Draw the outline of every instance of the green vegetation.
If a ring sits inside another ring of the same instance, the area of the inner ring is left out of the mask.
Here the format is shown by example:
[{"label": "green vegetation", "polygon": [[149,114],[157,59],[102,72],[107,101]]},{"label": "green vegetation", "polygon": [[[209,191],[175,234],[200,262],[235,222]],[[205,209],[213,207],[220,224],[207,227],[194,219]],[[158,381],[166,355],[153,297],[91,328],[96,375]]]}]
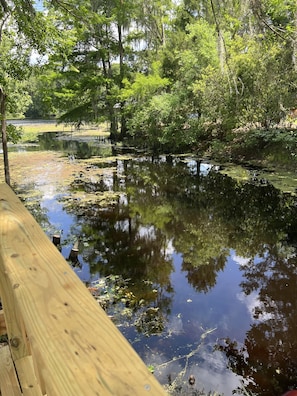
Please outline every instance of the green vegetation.
[{"label": "green vegetation", "polygon": [[[193,156],[189,157],[181,156],[153,157],[138,161],[127,156],[101,156],[71,161],[66,156],[53,152],[26,152],[11,153],[11,162],[18,193],[40,224],[51,236],[63,227],[56,223],[54,229],[49,220],[46,207],[40,204],[41,192],[38,198],[38,190],[56,192],[63,203],[63,210],[77,218],[68,235],[64,232],[62,246],[71,246],[75,241],[80,240],[78,262],[68,261],[78,270],[81,258],[89,264],[90,271],[95,274],[100,273],[100,280],[90,285],[90,291],[122,330],[131,323],[135,328],[135,338],[128,338],[132,344],[137,343],[141,335],[157,337],[169,343],[180,336],[179,327],[169,319],[175,294],[171,278],[173,269],[172,258],[166,247],[171,246],[182,255],[181,269],[194,290],[204,294],[215,287],[219,274],[225,267],[232,248],[239,256],[251,259],[241,268],[247,275],[241,286],[247,296],[255,290],[262,289],[255,315],[269,316],[266,322],[261,321],[247,332],[248,356],[242,346],[226,340],[218,340],[218,350],[226,353],[232,370],[245,378],[245,386],[238,394],[262,394],[269,381],[269,396],[273,393],[282,394],[279,385],[283,380],[287,386],[288,372],[292,373],[292,382],[296,378],[293,352],[296,341],[296,326],[294,306],[296,277],[296,197],[282,193],[265,180],[267,173],[262,176],[258,168],[248,170],[241,167],[223,167],[219,173],[216,167],[207,173],[203,172],[205,163]],[[146,364],[154,364],[155,374],[178,362],[181,368],[180,375],[173,375],[168,390],[169,394],[205,394],[188,386],[189,369],[201,352],[200,345],[212,329],[203,328],[189,335],[186,349],[161,362],[150,357]],[[184,323],[182,311],[174,316],[178,323]],[[283,340],[283,322],[287,325],[286,340]],[[47,166],[46,180],[41,170],[45,162]],[[259,378],[264,369],[265,382]],[[276,360],[274,354],[281,349]],[[284,377],[274,377],[280,372]],[[181,386],[186,390],[180,393]],[[127,200],[120,198],[127,195]]]},{"label": "green vegetation", "polygon": [[[154,0],[100,1],[90,0],[44,1],[42,10],[36,10],[32,0],[0,0],[0,117],[6,183],[10,184],[7,141],[35,142],[37,133],[45,131],[40,125],[23,132],[6,124],[7,117],[55,118],[59,125],[50,127],[50,132],[76,133],[77,128],[88,127],[87,134],[101,134],[98,125],[108,125],[108,134],[113,141],[136,146],[154,153],[173,153],[193,152],[202,157],[234,162],[278,166],[296,170],[297,46],[297,4],[295,0],[267,0],[263,1],[221,0]],[[243,257],[266,252],[268,244],[274,247],[285,235],[288,224],[295,228],[292,213],[279,217],[284,223],[277,234],[272,232],[276,211],[267,206],[266,198],[281,200],[268,184],[257,198],[263,205],[256,209],[249,200],[248,190],[253,184],[243,187],[236,184],[229,200],[233,205],[223,211],[218,200],[209,193],[209,185],[222,189],[222,179],[215,173],[204,181],[202,198],[197,196],[198,189],[190,191],[183,177],[174,180],[186,192],[183,201],[201,204],[201,211],[192,214],[190,210],[181,218],[172,219],[181,198],[168,181],[170,176],[164,168],[159,193],[165,197],[162,203],[156,199],[157,176],[148,169],[135,168],[130,171],[137,174],[139,185],[128,185],[129,197],[135,198],[128,210],[154,223],[162,232],[163,240],[145,241],[136,238],[137,224],[129,223],[130,235],[118,235],[136,241],[129,245],[129,268],[135,264],[135,276],[143,275],[136,265],[136,258],[160,251],[173,226],[185,230],[174,239],[175,248],[183,253],[183,264],[197,290],[206,291],[214,285],[216,273],[224,266],[228,241],[227,225],[241,235],[241,239],[232,243]],[[118,194],[94,195],[98,204],[90,209],[88,198],[64,204],[68,210],[76,208],[79,214],[92,212],[92,218],[107,201],[116,205]],[[165,286],[172,269],[167,257],[158,257],[144,275],[154,283]],[[145,310],[137,323],[142,332],[157,332],[163,330],[162,305],[159,311]],[[75,182],[67,172],[67,180],[76,198],[84,195],[85,180]],[[114,235],[98,233],[93,241],[100,248],[113,243]],[[196,268],[212,269],[209,284],[199,284]],[[232,221],[236,207],[246,206],[249,216],[239,212],[236,224]],[[156,297],[151,285],[146,284],[144,294],[153,301]],[[108,272],[119,263],[112,261],[108,249],[102,249],[110,265]],[[268,238],[262,246],[256,245],[264,229]],[[103,216],[111,213],[104,212],[98,220],[99,230],[104,230]],[[206,217],[205,208],[212,204],[212,217]],[[94,262],[94,267],[101,266],[103,275],[105,267],[103,262]],[[96,169],[95,180],[100,183],[100,171]],[[226,345],[225,351],[234,350],[234,345]],[[143,205],[143,191],[149,200]],[[283,208],[280,203],[278,210],[282,215]],[[120,261],[124,273],[124,257]],[[257,227],[249,219],[257,220]],[[120,182],[115,178],[114,187]],[[226,184],[236,183],[227,179]],[[90,131],[90,125],[97,127]]]},{"label": "green vegetation", "polygon": [[237,130],[230,133],[229,141],[225,142],[217,142],[210,146],[210,152],[213,158],[220,160],[230,160],[235,162],[239,162],[265,166],[283,168],[295,170],[297,166],[297,128],[279,128],[275,127],[270,129],[262,128],[244,130]]},{"label": "green vegetation", "polygon": [[[195,2],[188,0],[176,3],[170,0],[113,2],[107,1],[99,2],[50,1],[43,4],[48,12],[36,11],[32,1],[24,3],[18,0],[8,3],[4,0],[0,7],[1,32],[0,83],[1,100],[6,107],[6,112],[2,117],[14,114],[43,118],[56,117],[60,122],[75,125],[108,123],[110,136],[114,141],[122,140],[155,152],[178,153],[192,151],[218,158],[245,159],[258,156],[263,160],[293,165],[295,160],[297,49],[297,6],[294,0],[282,1],[248,2],[241,0],[222,2],[217,0]],[[32,62],[32,50],[39,61]]]}]

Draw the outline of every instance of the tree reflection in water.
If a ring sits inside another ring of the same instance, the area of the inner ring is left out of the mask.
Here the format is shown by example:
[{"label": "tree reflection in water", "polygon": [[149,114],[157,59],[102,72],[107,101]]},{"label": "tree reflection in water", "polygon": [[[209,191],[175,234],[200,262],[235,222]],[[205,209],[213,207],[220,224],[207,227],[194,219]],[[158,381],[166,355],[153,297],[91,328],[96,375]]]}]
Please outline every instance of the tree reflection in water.
[{"label": "tree reflection in water", "polygon": [[266,396],[271,395],[281,395],[285,390],[297,387],[297,358],[296,353],[297,341],[296,337],[297,331],[296,317],[297,313],[296,283],[297,281],[296,250],[279,244],[267,249],[266,254],[261,263],[254,265],[250,263],[242,267],[246,281],[241,284],[245,295],[251,295],[255,290],[257,294],[257,299],[253,314],[255,322],[247,333],[244,345],[240,347],[234,341],[227,339],[217,347],[224,351],[229,360],[230,367],[237,373],[244,376],[247,381],[247,387],[252,393]]},{"label": "tree reflection in water", "polygon": [[[79,188],[89,194],[96,194],[98,202],[93,199],[88,203],[73,199],[70,205],[64,207],[66,211],[77,217],[71,232],[74,237],[79,237],[82,243],[80,254],[83,262],[88,263],[91,273],[102,276],[119,275],[128,282],[129,291],[136,297],[130,308],[137,331],[148,336],[154,334],[162,335],[170,319],[175,291],[171,279],[174,268],[171,252],[178,253],[182,258],[181,268],[190,284],[197,292],[208,293],[215,287],[219,273],[224,271],[231,249],[238,256],[252,258],[241,267],[243,280],[240,286],[245,297],[254,297],[252,324],[242,345],[226,337],[215,347],[226,354],[231,369],[245,379],[245,391],[261,395],[279,395],[290,387],[297,386],[296,376],[297,362],[294,355],[296,344],[296,288],[297,276],[294,240],[297,227],[296,202],[293,196],[283,194],[268,183],[259,185],[252,181],[241,183],[219,172],[213,167],[203,168],[201,161],[162,157],[152,158],[141,157],[131,160],[119,159],[113,160],[114,171],[111,176],[102,174],[100,182],[78,178],[72,185],[73,190]],[[117,192],[117,199],[110,204],[100,205],[100,193]]]}]

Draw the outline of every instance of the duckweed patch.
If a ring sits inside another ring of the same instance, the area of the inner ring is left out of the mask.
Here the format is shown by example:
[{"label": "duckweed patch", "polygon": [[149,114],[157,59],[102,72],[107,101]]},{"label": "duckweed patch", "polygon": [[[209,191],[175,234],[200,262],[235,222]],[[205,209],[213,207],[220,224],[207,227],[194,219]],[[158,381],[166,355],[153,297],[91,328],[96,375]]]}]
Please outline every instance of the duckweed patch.
[{"label": "duckweed patch", "polygon": [[297,188],[297,177],[296,172],[292,171],[281,170],[256,167],[252,168],[248,168],[238,165],[232,165],[225,165],[220,171],[221,173],[226,175],[242,183],[250,182],[254,184],[263,185],[270,183],[277,189],[285,193],[296,194]]},{"label": "duckweed patch", "polygon": [[121,194],[110,191],[86,193],[85,191],[72,191],[71,195],[63,196],[59,199],[63,202],[65,208],[68,209],[75,210],[76,215],[84,215],[88,214],[88,211],[92,211],[93,214],[101,209],[106,207],[112,205],[116,204]]},{"label": "duckweed patch", "polygon": [[138,300],[131,290],[129,288],[129,279],[124,279],[119,275],[109,275],[111,276],[102,277],[88,286],[88,289],[99,304],[107,313],[112,318],[115,323],[121,323],[125,317],[131,319],[134,307],[141,307],[145,300]]},{"label": "duckweed patch", "polygon": [[[29,206],[34,205],[40,198],[45,188],[48,195],[49,191],[47,186],[51,185],[50,195],[62,194],[60,200],[64,201],[66,207],[83,208],[92,204],[99,207],[115,203],[119,198],[120,194],[112,191],[105,191],[103,180],[112,176],[115,170],[113,167],[101,168],[91,165],[91,162],[107,162],[103,159],[97,158],[91,160],[78,160],[72,161],[58,153],[51,151],[36,151],[30,152],[23,151],[19,152],[11,152],[9,155],[10,164],[11,184],[17,191],[19,197]],[[3,161],[0,161],[0,177],[4,182],[4,174]]]}]

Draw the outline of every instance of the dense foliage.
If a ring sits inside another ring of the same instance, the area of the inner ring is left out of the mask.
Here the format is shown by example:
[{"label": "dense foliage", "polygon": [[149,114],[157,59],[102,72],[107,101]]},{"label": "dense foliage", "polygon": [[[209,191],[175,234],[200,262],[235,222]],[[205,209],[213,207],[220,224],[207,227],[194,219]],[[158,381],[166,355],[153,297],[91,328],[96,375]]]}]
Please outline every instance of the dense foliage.
[{"label": "dense foliage", "polygon": [[[14,6],[2,0],[2,22],[9,9],[15,23],[14,31],[21,30],[27,39],[29,48],[37,47],[43,62],[31,64],[34,72],[26,89],[32,100],[26,115],[32,117],[58,117],[60,121],[77,124],[109,121],[111,136],[114,140],[133,140],[134,144],[159,151],[176,152],[190,149],[214,153],[227,143],[237,139],[235,132],[252,127],[268,129],[292,120],[292,109],[296,108],[297,46],[297,6],[295,0],[234,0],[183,1],[159,0],[153,1],[91,0],[80,3],[48,1],[43,3],[42,12],[28,8],[23,16],[20,12],[25,3],[16,1]],[[42,30],[39,23],[28,25],[27,17],[30,12],[44,20]]]}]

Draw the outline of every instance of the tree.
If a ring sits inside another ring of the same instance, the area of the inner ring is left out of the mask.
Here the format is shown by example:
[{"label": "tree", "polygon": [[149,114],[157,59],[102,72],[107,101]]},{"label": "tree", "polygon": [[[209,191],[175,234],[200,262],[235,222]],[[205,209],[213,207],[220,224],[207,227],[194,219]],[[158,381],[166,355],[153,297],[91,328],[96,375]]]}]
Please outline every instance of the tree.
[{"label": "tree", "polygon": [[[24,93],[24,86],[22,83],[27,76],[29,65],[29,58],[32,46],[38,46],[42,47],[43,39],[45,36],[45,31],[41,13],[36,12],[31,1],[16,0],[15,2],[8,2],[5,0],[1,0],[0,5],[0,65],[0,95],[1,129],[5,175],[5,182],[10,185],[9,165],[7,147],[7,134],[6,117],[11,108],[16,106],[17,101],[17,91],[21,89]],[[12,127],[7,128],[12,130]]]},{"label": "tree", "polygon": [[48,5],[53,11],[53,24],[57,32],[47,64],[42,67],[43,76],[38,79],[38,92],[34,100],[58,116],[62,122],[75,123],[109,121],[111,137],[116,139],[135,138],[159,150],[208,149],[218,142],[223,144],[231,139],[233,131],[243,126],[258,125],[266,129],[279,123],[289,109],[295,108],[296,86],[296,2],[292,0],[284,2],[273,0],[258,1],[228,0],[197,1],[185,0],[177,5],[168,0],[149,1],[95,0],[75,6],[71,3],[52,1]]},{"label": "tree", "polygon": [[3,152],[4,159],[5,179],[6,183],[10,185],[9,163],[7,149],[7,141],[9,137],[9,134],[16,136],[16,128],[11,125],[7,127],[6,122],[7,114],[9,113],[16,114],[20,104],[24,105],[29,102],[29,98],[26,94],[26,88],[24,82],[28,71],[29,59],[29,49],[20,36],[16,40],[16,34],[11,25],[9,26],[11,30],[5,30],[3,20],[2,29],[0,32],[1,41],[0,42],[0,106],[1,128]]},{"label": "tree", "polygon": [[[130,103],[125,101],[125,95],[120,92],[125,91],[127,82],[132,84],[137,73],[142,73],[151,68],[152,58],[151,53],[156,53],[165,43],[165,28],[170,10],[165,2],[160,3],[161,11],[153,4],[146,4],[142,2],[116,1],[91,1],[87,13],[88,19],[83,26],[79,26],[79,20],[71,24],[74,41],[67,49],[60,45],[49,58],[50,73],[45,68],[45,73],[51,76],[50,85],[54,87],[53,93],[47,96],[53,98],[57,107],[59,117],[61,121],[78,123],[85,122],[99,122],[105,119],[110,122],[111,137],[116,138],[118,134],[118,120],[121,128],[120,135],[121,140],[126,137],[126,119],[130,114]],[[57,22],[64,25],[61,35],[66,34],[64,29],[69,30],[69,22],[63,17]],[[143,8],[149,8],[152,12],[150,16],[143,12]]]},{"label": "tree", "polygon": [[[122,81],[126,72],[125,60],[128,56],[125,51],[129,51],[125,32],[130,22],[129,16],[133,11],[133,4],[128,2],[121,2],[91,1],[84,14],[81,10],[80,19],[78,13],[69,21],[69,15],[63,15],[57,19],[53,18],[53,22],[60,31],[60,36],[57,40],[54,50],[49,56],[48,65],[43,66],[43,75],[39,80],[40,86],[48,85],[51,91],[47,89],[43,99],[50,107],[54,102],[55,112],[61,122],[67,122],[79,125],[84,122],[98,122],[109,119],[111,136],[116,138],[117,132],[118,110],[122,105],[119,101],[119,92],[122,86]],[[121,120],[122,135],[125,135],[125,121],[122,113]],[[81,19],[85,21],[81,25]]]},{"label": "tree", "polygon": [[[30,55],[33,49],[37,50],[44,53],[47,48],[54,43],[60,32],[54,29],[49,18],[47,18],[45,13],[36,11],[34,7],[34,1],[18,0],[12,1],[0,0],[0,36],[1,56],[0,60],[1,64],[0,95],[1,125],[2,140],[4,156],[5,180],[10,185],[9,167],[7,149],[7,136],[6,117],[8,108],[13,102],[13,97],[17,91],[16,86],[19,90],[22,87],[21,82],[28,77],[28,71],[30,68]],[[62,10],[75,18],[77,18],[86,12],[86,3],[68,2],[52,0],[47,4],[54,9]]]}]

